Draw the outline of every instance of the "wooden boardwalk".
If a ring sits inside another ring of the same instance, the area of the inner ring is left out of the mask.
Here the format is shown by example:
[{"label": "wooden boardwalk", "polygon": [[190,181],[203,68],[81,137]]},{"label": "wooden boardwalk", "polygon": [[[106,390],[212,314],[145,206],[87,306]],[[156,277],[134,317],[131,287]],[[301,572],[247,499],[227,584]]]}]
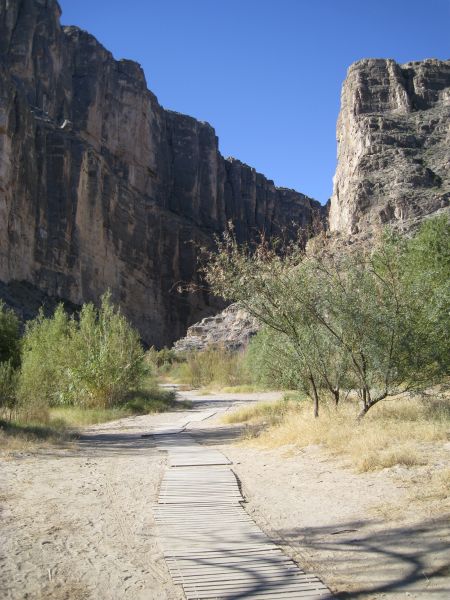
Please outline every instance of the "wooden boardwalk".
[{"label": "wooden boardwalk", "polygon": [[[272,600],[295,599],[316,600],[331,599],[332,595],[323,583],[314,575],[306,574],[277,547],[259,528],[242,507],[243,498],[229,461],[221,452],[199,444],[181,428],[175,429],[161,428],[153,432],[160,448],[168,451],[168,466],[162,481],[155,516],[166,561],[174,582],[182,586],[187,600],[224,600],[253,599]],[[195,420],[209,417],[209,413],[200,413]]]}]

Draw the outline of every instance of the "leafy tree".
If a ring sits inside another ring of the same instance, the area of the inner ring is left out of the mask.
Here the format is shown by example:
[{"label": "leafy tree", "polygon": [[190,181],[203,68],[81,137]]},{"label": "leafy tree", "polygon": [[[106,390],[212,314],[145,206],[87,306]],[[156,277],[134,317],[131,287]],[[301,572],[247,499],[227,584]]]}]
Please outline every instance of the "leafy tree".
[{"label": "leafy tree", "polygon": [[416,370],[423,364],[428,365],[429,375],[434,378],[448,374],[450,367],[450,345],[449,326],[450,304],[450,219],[446,214],[425,221],[416,235],[405,246],[404,274],[405,284],[412,307],[411,313],[414,320],[415,337],[411,340],[405,338],[405,344],[415,344],[410,353],[416,358]]},{"label": "leafy tree", "polygon": [[[276,332],[279,341],[284,340],[286,354],[292,359],[295,355],[297,378],[300,386],[314,400],[314,411],[317,417],[319,410],[319,389],[325,386],[338,401],[342,368],[337,368],[344,356],[338,355],[339,346],[328,334],[324,336],[324,331],[317,328],[317,300],[320,296],[317,284],[317,266],[314,258],[305,253],[301,246],[291,244],[282,249],[263,241],[253,252],[246,246],[239,246],[231,231],[227,232],[222,240],[218,240],[218,252],[208,254],[208,262],[205,268],[205,277],[215,293],[229,300],[236,300],[272,332]],[[334,362],[329,361],[332,354],[335,358]]]},{"label": "leafy tree", "polygon": [[313,251],[307,252],[293,244],[282,250],[263,241],[254,251],[238,244],[230,231],[218,243],[218,252],[209,254],[209,260],[205,267],[205,277],[214,292],[228,300],[237,301],[267,327],[265,343],[272,356],[278,347],[279,357],[274,366],[292,374],[295,359],[298,384],[313,398],[316,417],[319,409],[319,396],[325,391],[332,394],[338,405],[341,388],[357,391],[361,402],[360,418],[371,408],[386,397],[429,384],[449,371],[448,333],[449,327],[449,251],[448,220],[438,219],[426,223],[415,238],[407,240],[387,232],[378,241],[373,251],[360,246],[343,252],[333,252],[317,239]]}]

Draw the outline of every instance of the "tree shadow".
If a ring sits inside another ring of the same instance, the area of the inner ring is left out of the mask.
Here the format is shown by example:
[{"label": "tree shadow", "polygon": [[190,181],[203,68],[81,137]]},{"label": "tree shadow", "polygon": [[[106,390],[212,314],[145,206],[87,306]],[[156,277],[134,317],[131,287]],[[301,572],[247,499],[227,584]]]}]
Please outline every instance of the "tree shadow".
[{"label": "tree shadow", "polygon": [[337,593],[336,597],[342,599],[358,598],[383,593],[420,590],[423,598],[448,598],[450,569],[450,524],[447,516],[416,523],[387,528],[380,522],[368,521],[354,521],[336,526],[302,528],[276,531],[273,541],[280,545],[288,545],[299,550],[317,551],[328,556],[327,563],[321,565],[324,573],[330,566],[335,573],[352,573],[351,590]]},{"label": "tree shadow", "polygon": [[197,442],[200,444],[210,446],[226,444],[231,443],[241,438],[246,426],[237,424],[239,425],[224,425],[213,429],[200,427],[188,430],[189,435]]},{"label": "tree shadow", "polygon": [[[193,511],[195,521],[202,516],[202,506],[189,505],[185,508],[190,512],[186,517],[187,533],[183,526],[168,531],[160,524],[161,533],[154,537],[162,540],[169,568],[174,579],[185,587],[196,587],[209,598],[215,597],[230,600],[239,600],[247,598],[295,598],[300,597],[313,600],[331,600],[336,597],[326,587],[319,577],[311,573],[306,573],[278,548],[271,541],[264,533],[250,530],[243,535],[242,530],[236,534],[231,529],[225,533],[217,530],[217,524],[210,526],[207,519],[204,519],[200,528],[189,529],[189,521]],[[204,549],[202,542],[205,538],[209,549]],[[226,525],[226,514],[223,521]]]}]

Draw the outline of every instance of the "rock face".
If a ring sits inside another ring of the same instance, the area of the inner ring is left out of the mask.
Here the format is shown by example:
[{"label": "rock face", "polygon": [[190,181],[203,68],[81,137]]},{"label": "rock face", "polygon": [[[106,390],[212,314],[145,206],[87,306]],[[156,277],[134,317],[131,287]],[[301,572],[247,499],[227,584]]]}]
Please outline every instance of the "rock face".
[{"label": "rock face", "polygon": [[209,347],[223,347],[229,350],[236,351],[243,350],[247,345],[251,337],[256,334],[259,328],[257,320],[251,316],[237,304],[232,304],[215,316],[205,318],[201,321],[188,328],[186,336],[177,341],[174,345],[174,350],[178,352],[193,351],[201,351]]},{"label": "rock face", "polygon": [[337,127],[338,149],[338,162],[329,214],[329,225],[331,230],[345,235],[365,233],[388,222],[401,226],[449,205],[450,195],[450,61],[428,60],[400,65],[392,60],[370,59],[359,61],[350,67],[342,89],[341,108]]},{"label": "rock face", "polygon": [[218,151],[218,141],[212,126],[184,115],[164,110],[147,87],[141,66],[129,60],[117,60],[89,34],[75,27],[60,27],[60,9],[56,0],[0,0],[0,280],[12,290],[15,282],[24,282],[50,297],[64,298],[77,305],[87,301],[96,301],[107,288],[149,344],[169,344],[184,333],[188,325],[224,306],[206,294],[177,293],[176,283],[198,281],[196,270],[196,245],[206,245],[232,221],[239,241],[252,241],[260,229],[272,236],[285,228],[309,225],[320,204],[293,190],[275,188],[274,183],[236,159],[224,159]]}]

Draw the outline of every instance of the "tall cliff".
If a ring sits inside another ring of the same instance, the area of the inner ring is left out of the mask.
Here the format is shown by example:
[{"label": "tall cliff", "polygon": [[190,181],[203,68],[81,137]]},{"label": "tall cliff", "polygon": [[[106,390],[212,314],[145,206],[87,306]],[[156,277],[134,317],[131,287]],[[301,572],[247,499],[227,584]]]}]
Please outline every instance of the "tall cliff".
[{"label": "tall cliff", "polygon": [[390,59],[369,59],[359,61],[350,67],[342,89],[341,108],[337,127],[338,149],[338,162],[329,214],[330,230],[346,235],[366,233],[388,222],[406,226],[416,219],[449,205],[450,195],[450,62],[432,59],[400,65]]},{"label": "tall cliff", "polygon": [[26,282],[52,297],[64,298],[76,304],[96,300],[108,288],[147,342],[162,346],[180,337],[191,323],[217,310],[219,303],[207,294],[178,293],[173,289],[178,281],[197,281],[195,244],[207,245],[232,220],[239,240],[253,240],[260,229],[271,235],[290,225],[308,225],[320,204],[293,190],[275,188],[274,183],[236,159],[224,159],[218,151],[218,141],[212,126],[187,116],[164,110],[147,87],[144,74],[137,62],[116,59],[89,34],[77,28],[60,26],[60,9],[56,0],[0,0],[0,283]]}]

